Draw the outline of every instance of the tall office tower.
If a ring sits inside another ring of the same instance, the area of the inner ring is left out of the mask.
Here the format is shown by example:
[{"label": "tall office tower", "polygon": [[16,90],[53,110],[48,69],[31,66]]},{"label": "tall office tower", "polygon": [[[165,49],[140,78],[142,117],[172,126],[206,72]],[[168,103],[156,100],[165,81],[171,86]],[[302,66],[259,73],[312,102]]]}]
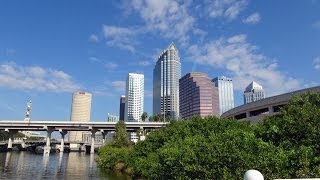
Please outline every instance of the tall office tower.
[{"label": "tall office tower", "polygon": [[126,98],[123,94],[120,98],[120,103],[119,116],[119,120],[124,120],[125,118],[125,102]]},{"label": "tall office tower", "polygon": [[245,104],[263,99],[265,98],[265,94],[262,86],[257,83],[253,81],[246,87],[246,88],[244,92],[244,96],[243,94],[244,100],[244,104]]},{"label": "tall office tower", "polygon": [[[70,120],[73,122],[88,122],[90,121],[91,111],[91,102],[92,96],[90,93],[84,92],[75,92],[74,94],[73,92],[72,102],[71,115]],[[70,132],[69,133],[69,142],[82,141],[82,131],[72,131]]]},{"label": "tall office tower", "polygon": [[144,76],[143,74],[129,73],[127,78],[126,85],[126,94],[125,113],[125,121],[133,121],[140,122],[141,120],[141,116],[143,112],[144,102]]},{"label": "tall office tower", "polygon": [[228,78],[224,76],[220,76],[222,77],[217,77],[212,80],[212,81],[217,88],[218,86],[219,96],[219,107],[220,115],[229,110],[233,108],[234,108],[234,103],[233,88],[233,84],[232,79]]},{"label": "tall office tower", "polygon": [[219,99],[218,88],[214,86],[214,85],[206,74],[194,72],[187,74],[180,79],[179,82],[180,110],[180,114],[181,118],[185,119],[190,118],[193,116],[199,116],[203,117],[211,115],[219,117]]},{"label": "tall office tower", "polygon": [[162,114],[165,119],[172,119],[177,120],[179,117],[179,80],[181,76],[181,66],[178,49],[176,47],[172,42],[168,48],[163,51],[159,56],[153,71],[153,113],[154,115],[158,114]]}]

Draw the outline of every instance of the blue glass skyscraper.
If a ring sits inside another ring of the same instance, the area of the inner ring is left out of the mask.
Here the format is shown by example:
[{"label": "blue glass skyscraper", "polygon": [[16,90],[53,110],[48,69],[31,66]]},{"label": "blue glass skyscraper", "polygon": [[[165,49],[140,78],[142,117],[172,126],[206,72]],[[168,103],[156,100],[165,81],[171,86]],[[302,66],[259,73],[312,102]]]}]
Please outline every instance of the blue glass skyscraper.
[{"label": "blue glass skyscraper", "polygon": [[220,115],[229,110],[233,108],[234,108],[234,103],[233,88],[233,84],[232,79],[228,78],[224,76],[220,76],[222,77],[217,77],[212,80],[213,84],[214,82],[215,87],[217,87],[219,92],[219,107]]},{"label": "blue glass skyscraper", "polygon": [[176,47],[172,42],[168,48],[163,51],[159,56],[153,71],[153,115],[159,114],[163,115],[167,119],[172,119],[176,120],[179,119],[179,80],[181,77],[181,66],[178,49]]}]

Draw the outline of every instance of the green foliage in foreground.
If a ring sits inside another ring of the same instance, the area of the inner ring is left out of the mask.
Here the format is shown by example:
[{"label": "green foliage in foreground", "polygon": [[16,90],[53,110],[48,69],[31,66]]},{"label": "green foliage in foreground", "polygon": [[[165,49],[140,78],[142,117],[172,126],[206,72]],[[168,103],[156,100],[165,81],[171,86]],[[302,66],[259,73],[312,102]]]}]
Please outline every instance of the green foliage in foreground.
[{"label": "green foliage in foreground", "polygon": [[120,148],[125,147],[129,147],[131,144],[128,138],[128,135],[126,131],[126,126],[124,122],[125,121],[119,121],[116,125],[115,130],[116,128],[115,134],[113,138],[114,138],[112,144],[112,146]]},{"label": "green foliage in foreground", "polygon": [[261,138],[265,141],[278,147],[284,149],[288,157],[287,177],[299,178],[316,177],[320,177],[320,93],[310,93],[292,98],[288,106],[284,107],[279,115],[270,117],[265,120],[264,123],[259,125],[256,129],[257,133],[257,137]]},{"label": "green foliage in foreground", "polygon": [[260,139],[256,138],[253,126],[247,122],[239,122],[211,117],[203,119],[199,118],[195,118],[185,121],[172,123],[168,127],[149,135],[146,141],[140,142],[134,147],[131,164],[135,174],[144,176],[153,179],[233,179],[236,177],[242,177],[246,170],[254,168],[259,170],[270,177],[274,177],[274,173],[278,174],[282,173],[282,167],[285,167],[286,157],[283,151],[268,143],[264,142]]},{"label": "green foliage in foreground", "polygon": [[253,125],[248,122],[240,122],[212,117],[205,118],[195,117],[191,119],[177,122],[172,122],[167,127],[154,132],[150,133],[145,141],[140,142],[133,147],[126,148],[122,147],[106,146],[100,150],[99,154],[100,160],[99,166],[110,169],[116,169],[120,167],[134,176],[139,176],[146,177],[150,179],[241,179],[247,169],[258,169],[265,177],[265,179],[284,178],[320,177],[320,94],[307,94],[300,97],[295,97],[290,101],[289,105],[282,109],[281,115],[273,116],[266,119],[264,123]]}]

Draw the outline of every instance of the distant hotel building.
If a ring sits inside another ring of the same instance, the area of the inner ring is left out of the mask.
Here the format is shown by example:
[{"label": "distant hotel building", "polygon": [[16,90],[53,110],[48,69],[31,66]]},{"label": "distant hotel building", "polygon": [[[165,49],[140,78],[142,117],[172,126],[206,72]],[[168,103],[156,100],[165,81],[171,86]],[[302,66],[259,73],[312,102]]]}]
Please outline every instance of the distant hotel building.
[{"label": "distant hotel building", "polygon": [[127,121],[131,121],[140,122],[141,120],[141,116],[143,112],[144,104],[144,76],[143,74],[129,73],[127,78],[126,85],[126,95],[125,112],[125,116],[124,120]]},{"label": "distant hotel building", "polygon": [[109,113],[108,112],[107,121],[108,122],[118,122],[119,120],[119,116],[113,115]]},{"label": "distant hotel building", "polygon": [[215,87],[217,87],[219,92],[219,107],[220,115],[229,110],[233,108],[234,108],[234,103],[233,88],[233,84],[232,79],[228,78],[224,76],[220,76],[222,77],[217,77],[212,80],[213,84],[214,82]]},{"label": "distant hotel building", "polygon": [[262,86],[257,83],[253,81],[246,87],[246,88],[244,92],[244,96],[243,94],[244,100],[244,104],[245,104],[256,101],[260,100],[265,98],[265,94]]},{"label": "distant hotel building", "polygon": [[[90,93],[84,92],[75,92],[74,94],[73,92],[72,102],[71,115],[70,120],[73,122],[88,122],[90,121],[91,111],[91,102],[92,96]],[[69,132],[69,142],[73,142],[78,141],[78,142],[82,141],[82,131],[73,131]]]},{"label": "distant hotel building", "polygon": [[181,76],[181,66],[178,49],[172,42],[169,47],[162,52],[159,56],[153,71],[153,113],[154,115],[158,114],[162,114],[166,119],[170,118],[176,120],[179,118],[179,80]]},{"label": "distant hotel building", "polygon": [[179,80],[180,106],[180,114],[182,119],[190,118],[193,116],[199,116],[203,117],[211,115],[219,117],[219,97],[218,88],[216,88],[207,75],[202,73],[189,73],[184,76]]},{"label": "distant hotel building", "polygon": [[124,120],[125,118],[125,104],[126,98],[123,94],[120,98],[120,103],[119,114],[119,118],[120,120]]}]

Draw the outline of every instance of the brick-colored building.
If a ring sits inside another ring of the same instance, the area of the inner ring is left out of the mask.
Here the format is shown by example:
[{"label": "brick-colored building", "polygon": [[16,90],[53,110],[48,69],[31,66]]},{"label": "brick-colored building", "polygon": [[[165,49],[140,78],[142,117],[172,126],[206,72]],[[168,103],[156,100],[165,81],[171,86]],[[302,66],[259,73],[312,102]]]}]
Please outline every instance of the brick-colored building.
[{"label": "brick-colored building", "polygon": [[219,117],[219,99],[218,88],[216,88],[210,78],[204,73],[193,72],[185,75],[179,81],[179,92],[180,110],[180,114],[182,119],[186,119],[195,116],[199,116],[203,117],[212,115]]}]

